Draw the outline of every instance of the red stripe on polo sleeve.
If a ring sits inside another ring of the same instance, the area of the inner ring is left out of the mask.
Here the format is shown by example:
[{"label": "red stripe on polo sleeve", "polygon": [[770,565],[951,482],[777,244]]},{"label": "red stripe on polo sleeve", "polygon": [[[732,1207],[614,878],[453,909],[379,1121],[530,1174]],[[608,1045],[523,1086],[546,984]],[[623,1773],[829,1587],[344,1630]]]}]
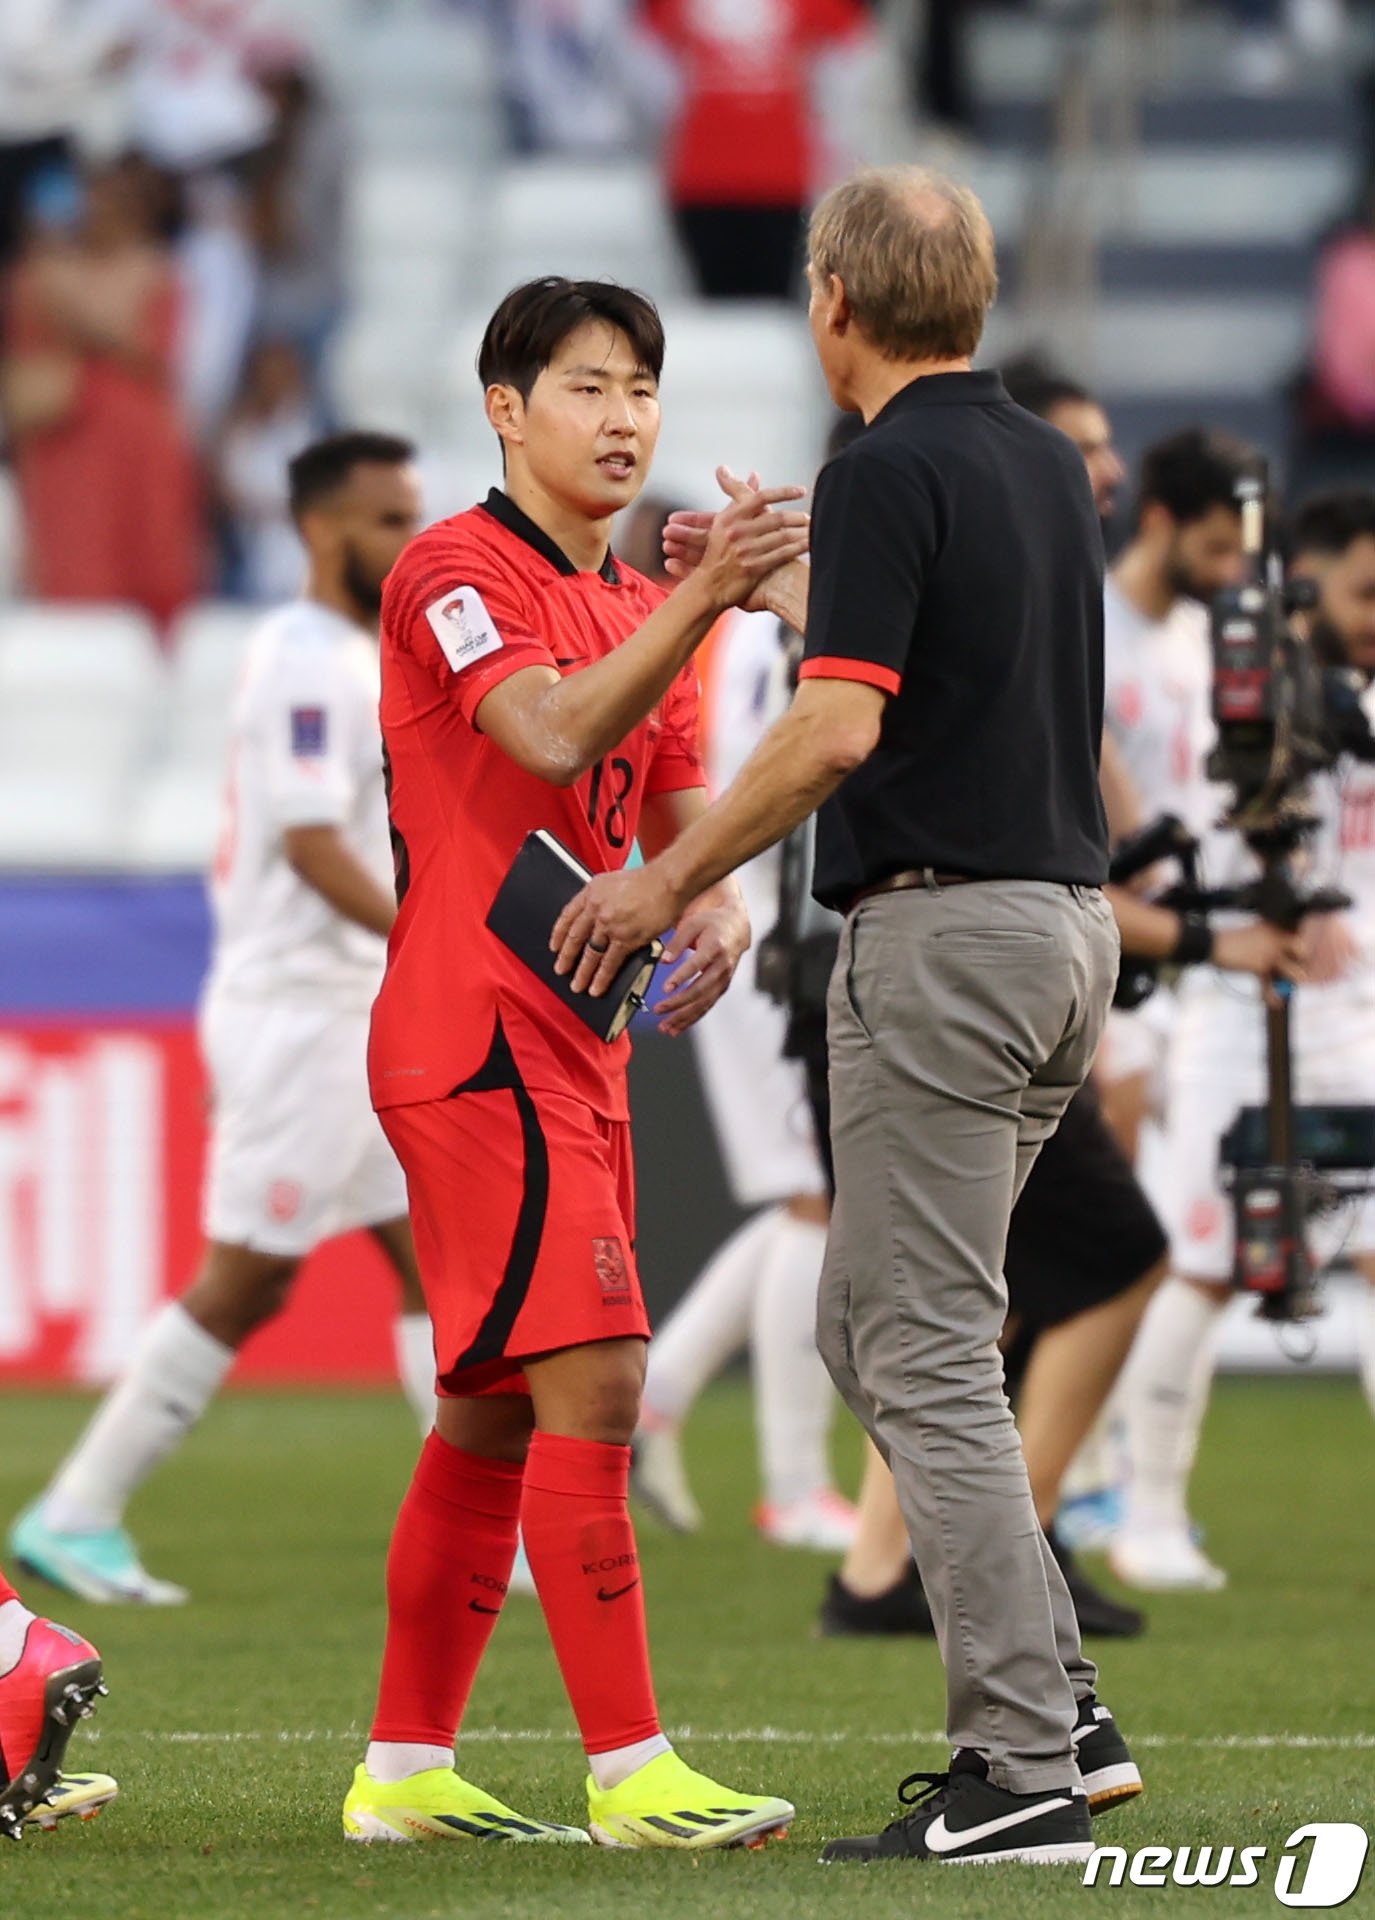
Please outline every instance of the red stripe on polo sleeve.
[{"label": "red stripe on polo sleeve", "polygon": [[869,661],[836,656],[822,656],[804,660],[799,670],[799,679],[819,678],[847,680],[875,687],[890,696],[897,696],[901,686],[901,675],[888,668]]}]

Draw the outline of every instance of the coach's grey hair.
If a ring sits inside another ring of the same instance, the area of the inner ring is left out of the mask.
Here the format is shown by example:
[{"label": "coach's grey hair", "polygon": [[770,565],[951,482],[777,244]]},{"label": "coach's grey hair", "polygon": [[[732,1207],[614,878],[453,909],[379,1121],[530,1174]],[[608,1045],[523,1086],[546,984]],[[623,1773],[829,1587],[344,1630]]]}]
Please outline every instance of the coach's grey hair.
[{"label": "coach's grey hair", "polygon": [[832,275],[842,281],[854,317],[866,339],[887,357],[897,360],[958,359],[974,354],[998,288],[994,235],[976,194],[929,169],[906,166],[863,170],[829,192],[815,209],[810,225],[809,252],[812,274],[823,288]]}]

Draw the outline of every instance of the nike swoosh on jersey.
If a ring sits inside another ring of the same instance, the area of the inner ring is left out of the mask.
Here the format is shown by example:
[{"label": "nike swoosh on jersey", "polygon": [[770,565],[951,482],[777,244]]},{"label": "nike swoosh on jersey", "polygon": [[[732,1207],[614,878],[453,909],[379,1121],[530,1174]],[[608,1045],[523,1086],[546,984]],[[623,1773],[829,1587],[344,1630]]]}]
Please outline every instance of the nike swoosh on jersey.
[{"label": "nike swoosh on jersey", "polygon": [[967,1829],[952,1831],[947,1827],[944,1812],[935,1819],[923,1837],[925,1845],[936,1853],[952,1852],[958,1848],[1025,1824],[1049,1812],[1072,1805],[1071,1797],[1063,1796],[1055,1799],[1038,1802],[1035,1806],[1016,1810],[1008,1814]]}]

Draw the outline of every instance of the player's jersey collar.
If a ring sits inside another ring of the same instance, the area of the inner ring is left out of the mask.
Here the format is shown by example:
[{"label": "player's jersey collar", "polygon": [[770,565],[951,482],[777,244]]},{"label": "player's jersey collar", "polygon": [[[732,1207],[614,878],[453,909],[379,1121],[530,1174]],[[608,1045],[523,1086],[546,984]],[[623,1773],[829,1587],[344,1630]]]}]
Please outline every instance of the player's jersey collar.
[{"label": "player's jersey collar", "polygon": [[[509,531],[527,543],[564,576],[576,575],[579,570],[551,538],[500,489],[492,488],[483,504],[483,509]],[[613,585],[620,585],[621,577],[612,553],[609,547],[598,572],[602,579]]]}]

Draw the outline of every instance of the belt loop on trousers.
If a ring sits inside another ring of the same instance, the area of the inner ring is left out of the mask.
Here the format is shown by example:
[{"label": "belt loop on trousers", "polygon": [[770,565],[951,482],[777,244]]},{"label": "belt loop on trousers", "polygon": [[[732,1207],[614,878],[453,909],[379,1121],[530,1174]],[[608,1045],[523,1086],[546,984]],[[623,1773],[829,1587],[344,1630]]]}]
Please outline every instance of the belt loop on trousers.
[{"label": "belt loop on trousers", "polygon": [[941,890],[938,884],[935,869],[929,865],[921,870],[923,884],[928,892],[937,893]]}]

